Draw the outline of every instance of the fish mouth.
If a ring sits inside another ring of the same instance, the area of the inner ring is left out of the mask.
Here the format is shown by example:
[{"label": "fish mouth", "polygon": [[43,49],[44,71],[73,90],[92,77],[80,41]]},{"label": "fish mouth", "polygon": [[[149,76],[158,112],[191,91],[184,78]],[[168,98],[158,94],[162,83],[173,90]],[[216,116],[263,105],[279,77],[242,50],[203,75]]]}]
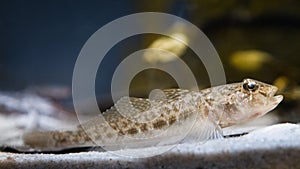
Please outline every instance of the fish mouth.
[{"label": "fish mouth", "polygon": [[283,100],[283,95],[277,95],[272,97],[272,101],[278,104]]},{"label": "fish mouth", "polygon": [[278,90],[279,89],[275,86],[272,86],[269,92],[268,96],[271,97],[275,96],[275,95]]},{"label": "fish mouth", "polygon": [[277,104],[281,102],[283,99],[283,95],[275,95],[278,90],[278,88],[274,86],[273,85],[268,95],[271,99],[273,103],[274,102],[277,103]]}]

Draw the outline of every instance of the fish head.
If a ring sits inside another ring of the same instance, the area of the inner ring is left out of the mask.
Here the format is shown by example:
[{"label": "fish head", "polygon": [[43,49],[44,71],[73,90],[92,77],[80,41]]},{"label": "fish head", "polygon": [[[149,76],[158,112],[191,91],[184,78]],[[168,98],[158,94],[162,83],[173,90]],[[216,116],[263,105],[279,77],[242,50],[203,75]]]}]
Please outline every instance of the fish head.
[{"label": "fish head", "polygon": [[240,123],[256,118],[260,117],[264,115],[275,108],[283,99],[283,95],[275,95],[278,89],[277,87],[272,85],[268,84],[255,80],[247,78],[241,82],[232,84],[231,88],[234,89],[229,98],[224,102],[223,107],[224,113],[223,124],[227,126],[230,124],[236,124]]}]

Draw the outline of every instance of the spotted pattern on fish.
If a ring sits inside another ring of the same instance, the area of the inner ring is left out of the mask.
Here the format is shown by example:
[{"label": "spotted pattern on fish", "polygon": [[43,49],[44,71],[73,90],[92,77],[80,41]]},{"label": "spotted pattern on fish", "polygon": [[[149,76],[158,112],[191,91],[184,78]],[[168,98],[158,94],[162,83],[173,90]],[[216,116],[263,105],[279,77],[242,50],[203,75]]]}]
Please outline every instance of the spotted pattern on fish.
[{"label": "spotted pattern on fish", "polygon": [[141,147],[153,146],[160,142],[165,142],[170,143],[175,138],[179,136],[184,136],[184,141],[200,141],[204,139],[222,138],[222,128],[240,123],[255,118],[259,117],[274,109],[282,100],[283,96],[279,95],[275,96],[277,89],[276,87],[253,79],[245,79],[241,82],[228,84],[214,87],[198,91],[191,91],[183,89],[169,89],[163,90],[164,97],[156,97],[157,99],[151,100],[142,98],[124,97],[119,100],[115,105],[102,114],[79,126],[77,130],[71,131],[34,132],[25,134],[23,138],[25,144],[39,148],[48,147],[69,147],[89,145],[114,146],[117,148],[132,147]]}]

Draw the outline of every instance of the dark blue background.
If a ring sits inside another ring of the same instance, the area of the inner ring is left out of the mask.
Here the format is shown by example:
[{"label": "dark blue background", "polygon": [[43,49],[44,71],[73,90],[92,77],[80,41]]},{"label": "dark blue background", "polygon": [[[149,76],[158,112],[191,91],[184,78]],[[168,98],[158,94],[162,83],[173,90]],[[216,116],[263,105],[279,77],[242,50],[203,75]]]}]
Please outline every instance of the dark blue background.
[{"label": "dark blue background", "polygon": [[[89,37],[97,30],[107,23],[122,16],[134,13],[132,3],[122,0],[100,1],[86,1],[62,0],[46,1],[24,0],[19,1],[3,0],[0,3],[0,90],[11,89],[20,89],[32,85],[55,84],[62,84],[71,85],[73,67],[77,57],[82,47]],[[111,71],[114,69],[108,64],[104,64],[103,71]],[[109,55],[117,55],[113,51]],[[112,59],[116,57],[114,57],[106,56]],[[103,74],[111,74],[103,72]]]}]

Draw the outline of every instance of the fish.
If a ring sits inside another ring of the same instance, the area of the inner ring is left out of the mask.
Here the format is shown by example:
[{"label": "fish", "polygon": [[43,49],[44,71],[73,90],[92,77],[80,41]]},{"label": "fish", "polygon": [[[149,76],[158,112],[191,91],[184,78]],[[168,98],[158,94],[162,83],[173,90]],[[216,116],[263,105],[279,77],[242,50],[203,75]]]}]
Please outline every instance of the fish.
[{"label": "fish", "polygon": [[201,142],[211,139],[223,139],[222,129],[226,127],[242,123],[262,116],[274,109],[283,99],[283,95],[276,95],[277,87],[269,84],[252,79],[247,78],[240,82],[232,83],[213,87],[197,91],[192,91],[185,89],[164,89],[151,99],[131,97],[124,96],[110,108],[103,113],[78,126],[75,130],[69,131],[34,131],[23,134],[23,140],[25,144],[35,149],[76,147],[87,146],[99,146],[113,150],[128,149],[132,148],[149,147],[160,145],[169,145],[188,142]]}]

